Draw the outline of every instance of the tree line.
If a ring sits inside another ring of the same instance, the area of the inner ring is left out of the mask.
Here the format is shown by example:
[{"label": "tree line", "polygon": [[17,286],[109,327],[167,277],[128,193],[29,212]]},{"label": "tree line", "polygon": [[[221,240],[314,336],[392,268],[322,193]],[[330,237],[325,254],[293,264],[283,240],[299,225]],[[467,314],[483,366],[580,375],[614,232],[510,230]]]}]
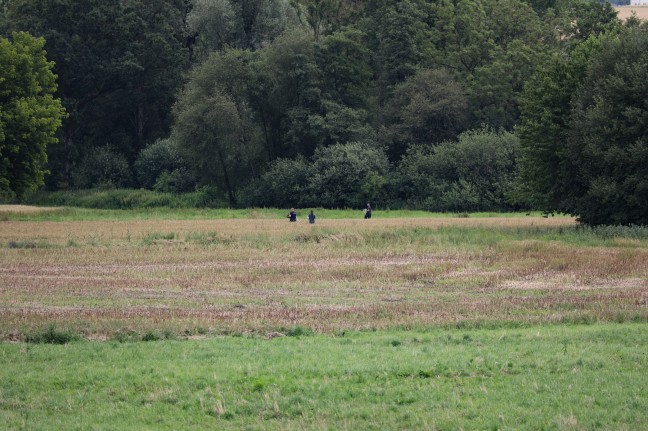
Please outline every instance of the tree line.
[{"label": "tree line", "polygon": [[[647,27],[635,18],[621,23],[609,3],[577,0],[0,0],[3,65],[30,45],[37,78],[18,83],[14,71],[0,74],[0,185],[4,197],[20,197],[42,186],[49,190],[129,187],[179,193],[208,188],[216,205],[362,207],[368,200],[386,206],[445,211],[536,209],[574,214],[587,223],[648,224],[647,119],[648,82]],[[35,133],[11,132],[21,105],[31,106],[45,121],[19,126]],[[22,94],[21,86],[32,88],[33,96]]]}]

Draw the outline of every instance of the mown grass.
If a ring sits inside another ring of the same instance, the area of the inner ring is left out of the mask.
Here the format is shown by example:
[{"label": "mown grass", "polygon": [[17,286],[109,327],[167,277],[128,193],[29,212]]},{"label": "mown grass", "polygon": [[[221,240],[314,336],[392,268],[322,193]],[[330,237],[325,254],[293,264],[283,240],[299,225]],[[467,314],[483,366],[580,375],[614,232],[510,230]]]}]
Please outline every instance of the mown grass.
[{"label": "mown grass", "polygon": [[434,430],[478,429],[483,430],[590,430],[599,429],[632,430],[646,429],[648,405],[648,360],[647,356],[648,332],[645,324],[601,324],[585,326],[567,325],[521,328],[348,332],[334,336],[315,335],[271,338],[241,337],[138,343],[107,342],[103,343],[77,342],[63,346],[53,345],[0,344],[0,429],[89,429],[362,430],[409,429]]}]

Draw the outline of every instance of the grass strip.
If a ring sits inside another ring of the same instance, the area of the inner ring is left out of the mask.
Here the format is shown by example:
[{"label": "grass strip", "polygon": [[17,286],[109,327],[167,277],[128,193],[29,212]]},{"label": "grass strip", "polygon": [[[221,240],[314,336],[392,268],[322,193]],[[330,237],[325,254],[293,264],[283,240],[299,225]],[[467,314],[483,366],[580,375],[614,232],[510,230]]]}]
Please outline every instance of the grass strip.
[{"label": "grass strip", "polygon": [[0,344],[0,429],[160,429],[281,430],[314,429],[358,430],[363,429],[500,429],[566,430],[583,429],[645,429],[648,406],[648,326],[644,324],[598,324],[594,325],[563,325],[520,328],[355,332],[337,336],[311,335],[263,339],[256,337],[228,337],[200,340],[170,340],[146,342],[75,342],[65,345],[35,344]]}]

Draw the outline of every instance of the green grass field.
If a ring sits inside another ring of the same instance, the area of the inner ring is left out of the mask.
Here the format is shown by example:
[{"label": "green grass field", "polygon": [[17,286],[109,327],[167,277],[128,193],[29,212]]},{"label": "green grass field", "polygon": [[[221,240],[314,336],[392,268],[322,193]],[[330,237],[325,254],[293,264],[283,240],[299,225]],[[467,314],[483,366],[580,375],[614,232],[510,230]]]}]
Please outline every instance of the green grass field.
[{"label": "green grass field", "polygon": [[504,329],[353,332],[337,336],[318,335],[272,338],[227,337],[197,340],[128,343],[110,342],[78,342],[62,346],[54,345],[4,344],[0,355],[1,409],[4,429],[213,429],[250,430],[330,429],[353,430],[417,429],[432,430],[482,429],[581,430],[603,429],[646,430],[648,405],[648,332],[645,324],[598,324],[586,326],[573,325]]},{"label": "green grass field", "polygon": [[318,211],[318,223],[287,223],[282,210],[217,211],[177,210],[135,211],[0,209],[0,429],[60,429],[405,430],[645,430],[648,422],[648,227],[582,228],[567,217],[483,214],[454,216],[419,213],[379,213],[368,223],[356,212]]}]

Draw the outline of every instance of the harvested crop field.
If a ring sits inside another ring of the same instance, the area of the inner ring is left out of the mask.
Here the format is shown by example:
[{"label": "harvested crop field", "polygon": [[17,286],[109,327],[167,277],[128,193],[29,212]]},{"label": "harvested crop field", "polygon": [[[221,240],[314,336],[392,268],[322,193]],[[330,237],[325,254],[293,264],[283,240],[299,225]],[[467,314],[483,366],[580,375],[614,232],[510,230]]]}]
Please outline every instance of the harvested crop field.
[{"label": "harvested crop field", "polygon": [[617,12],[618,19],[624,20],[628,19],[634,14],[641,20],[648,20],[648,6],[633,6],[627,5],[629,6],[615,6],[614,8]]},{"label": "harvested crop field", "polygon": [[149,330],[176,336],[201,336],[234,333],[274,334],[302,328],[324,333],[398,327],[487,324],[491,322],[537,323],[542,322],[645,320],[648,315],[648,241],[643,237],[611,235],[577,227],[573,219],[565,218],[520,217],[480,218],[471,217],[319,220],[316,225],[275,220],[145,220],[123,221],[2,221],[0,227],[0,339],[17,340],[52,324],[91,339],[141,335]]}]

